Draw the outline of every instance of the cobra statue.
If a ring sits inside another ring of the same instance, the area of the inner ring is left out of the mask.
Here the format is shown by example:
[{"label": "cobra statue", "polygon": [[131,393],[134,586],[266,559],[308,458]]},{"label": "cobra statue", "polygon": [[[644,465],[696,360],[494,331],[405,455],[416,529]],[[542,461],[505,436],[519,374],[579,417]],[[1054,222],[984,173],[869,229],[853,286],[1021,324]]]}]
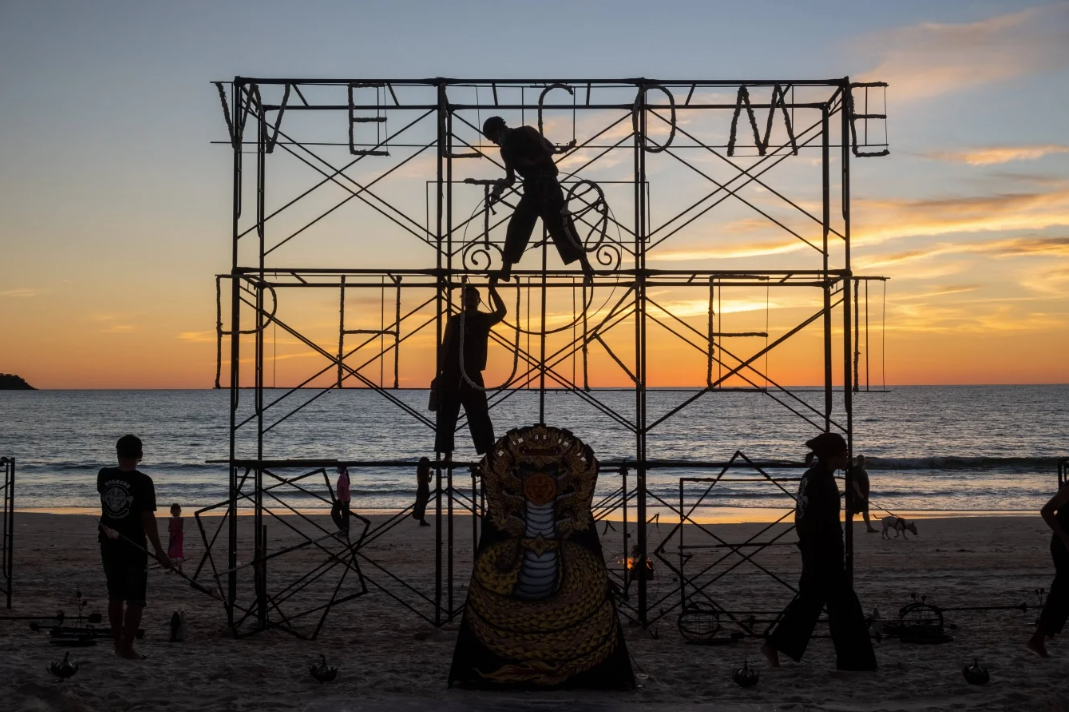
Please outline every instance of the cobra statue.
[{"label": "cobra statue", "polygon": [[570,683],[592,687],[633,687],[634,680],[610,592],[607,573],[590,510],[599,467],[591,449],[565,430],[540,425],[514,430],[501,439],[482,462],[487,512],[449,682],[489,685],[515,684],[543,687]]}]

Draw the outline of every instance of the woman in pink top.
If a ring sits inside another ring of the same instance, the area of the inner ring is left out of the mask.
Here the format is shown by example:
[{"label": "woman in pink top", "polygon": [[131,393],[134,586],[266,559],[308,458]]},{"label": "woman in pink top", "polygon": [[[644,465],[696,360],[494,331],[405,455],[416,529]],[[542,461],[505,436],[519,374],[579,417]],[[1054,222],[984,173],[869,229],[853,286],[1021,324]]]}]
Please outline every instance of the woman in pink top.
[{"label": "woman in pink top", "polygon": [[350,479],[346,466],[337,467],[338,478],[336,484],[336,500],[332,507],[331,516],[340,533],[347,536],[349,532],[350,500]]},{"label": "woman in pink top", "polygon": [[181,516],[181,506],[177,503],[173,503],[170,508],[171,516],[168,525],[169,539],[168,550],[167,554],[174,568],[182,573],[182,564],[184,560],[184,552],[183,548],[184,540],[184,535],[183,528],[184,522]]}]

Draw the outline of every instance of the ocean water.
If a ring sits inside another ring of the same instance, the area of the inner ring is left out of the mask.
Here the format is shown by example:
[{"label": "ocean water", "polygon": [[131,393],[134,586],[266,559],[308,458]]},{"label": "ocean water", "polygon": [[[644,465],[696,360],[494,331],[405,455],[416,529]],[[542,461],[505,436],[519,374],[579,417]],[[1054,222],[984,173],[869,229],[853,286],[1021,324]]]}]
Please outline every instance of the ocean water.
[{"label": "ocean water", "polygon": [[[1057,459],[1069,456],[1069,385],[1022,386],[900,387],[889,392],[856,394],[854,400],[855,450],[868,456],[873,505],[897,511],[1036,511],[1057,487]],[[154,477],[160,503],[179,502],[189,511],[227,498],[227,468],[207,461],[227,457],[228,391],[121,391],[0,391],[0,455],[16,457],[18,508],[96,507],[95,474],[100,467],[113,464],[115,439],[130,431],[145,440],[145,457],[141,469]],[[287,458],[415,461],[421,455],[433,456],[433,432],[376,391],[351,389],[315,397],[319,391],[301,391],[285,397],[266,411],[266,424],[277,423],[265,436],[265,457]],[[772,399],[757,393],[724,392],[707,394],[649,431],[649,459],[726,461],[738,450],[754,460],[801,461],[804,441],[819,431]],[[568,392],[548,392],[544,404],[547,424],[569,428],[605,461],[633,457],[635,436],[608,414]],[[414,468],[377,467],[353,470],[354,507],[365,510],[397,510],[411,502],[415,487]],[[783,507],[784,494],[765,482],[721,482],[701,504],[710,507]],[[518,391],[505,398],[492,410],[497,434],[538,421],[539,397],[536,391]],[[650,491],[668,502],[678,502],[681,476],[713,476],[720,470],[654,469],[647,478]],[[648,416],[651,423],[686,401],[695,391],[667,389],[648,392]],[[626,419],[634,413],[634,395],[628,391],[594,391],[597,401]],[[427,391],[395,391],[390,394],[425,415]],[[457,434],[457,460],[476,460],[466,429]],[[254,456],[255,442],[250,426],[243,429],[238,456]],[[604,473],[598,491],[604,495],[620,485],[619,475]],[[823,391],[801,391],[803,403],[821,409]],[[251,417],[252,392],[241,392],[241,418]],[[689,483],[683,489],[689,503],[708,485]],[[798,476],[798,470],[772,468],[770,475]],[[836,418],[842,418],[841,393],[836,393]],[[470,478],[462,472],[457,486],[470,488]],[[286,392],[267,391],[269,404]],[[791,406],[821,420],[795,400]]]}]

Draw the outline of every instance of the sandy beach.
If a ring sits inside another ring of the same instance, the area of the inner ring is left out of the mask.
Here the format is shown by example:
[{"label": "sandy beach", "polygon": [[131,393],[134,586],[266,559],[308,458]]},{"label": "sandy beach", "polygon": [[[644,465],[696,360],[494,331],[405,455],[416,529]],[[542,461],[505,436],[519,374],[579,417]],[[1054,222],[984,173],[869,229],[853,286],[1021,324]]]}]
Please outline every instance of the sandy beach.
[{"label": "sandy beach", "polygon": [[[434,531],[407,520],[366,546],[361,566],[370,581],[367,594],[333,608],[318,639],[306,642],[276,629],[237,640],[227,634],[222,604],[171,575],[152,570],[141,650],[150,658],[137,664],[117,659],[107,641],[71,652],[82,668],[71,681],[56,683],[44,669],[64,653],[22,622],[0,622],[0,670],[7,710],[246,710],[527,709],[562,703],[595,709],[824,709],[847,710],[996,709],[1061,710],[1069,699],[1068,648],[1058,639],[1051,643],[1052,659],[1039,661],[1024,648],[1037,611],[948,612],[945,617],[955,641],[941,645],[910,645],[888,637],[876,646],[880,669],[876,675],[836,676],[830,639],[815,637],[801,665],[788,661],[777,671],[765,667],[754,638],[719,646],[690,646],[678,633],[674,609],[651,627],[657,638],[625,622],[625,632],[642,688],[630,693],[553,692],[500,694],[445,688],[458,621],[437,630],[387,596],[378,586],[406,593],[371,562],[382,565],[433,597]],[[1048,587],[1054,574],[1047,550],[1049,537],[1038,517],[925,519],[917,539],[888,541],[856,524],[856,589],[867,612],[878,606],[884,619],[894,619],[912,592],[932,597],[941,607],[1035,604],[1035,588]],[[75,611],[75,589],[91,602],[86,611],[107,611],[92,517],[21,512],[16,515],[14,616]],[[778,610],[790,600],[790,591],[753,566],[744,563],[705,590],[727,609]],[[458,519],[454,542],[457,604],[462,600],[470,568],[472,537],[469,523]],[[792,545],[766,548],[755,560],[793,584],[800,560]],[[295,579],[324,554],[282,556],[271,563],[271,577]],[[666,567],[656,560],[650,599],[664,598],[666,608],[678,598]],[[340,668],[338,679],[327,686],[314,683],[307,668],[321,654]],[[960,668],[975,657],[991,671],[992,682],[984,688],[966,685]],[[729,676],[745,659],[759,667],[761,683],[747,691],[734,685]],[[175,608],[187,611],[190,638],[184,643],[167,643],[169,618]],[[741,540],[764,525],[719,523],[711,529],[726,541]],[[187,572],[194,568],[203,551],[193,518],[187,519]],[[297,541],[286,525],[276,522],[268,529],[273,548]],[[608,530],[601,539],[611,567],[621,532]],[[686,544],[716,541],[689,527]],[[691,564],[719,554],[698,549]],[[674,537],[666,547],[666,556],[678,556]],[[317,621],[304,618],[294,625],[309,630]],[[672,528],[663,524],[651,536],[665,536]],[[251,533],[251,518],[243,517],[240,526]],[[342,586],[356,587],[359,580],[354,574]],[[328,576],[314,590],[322,598]]]}]

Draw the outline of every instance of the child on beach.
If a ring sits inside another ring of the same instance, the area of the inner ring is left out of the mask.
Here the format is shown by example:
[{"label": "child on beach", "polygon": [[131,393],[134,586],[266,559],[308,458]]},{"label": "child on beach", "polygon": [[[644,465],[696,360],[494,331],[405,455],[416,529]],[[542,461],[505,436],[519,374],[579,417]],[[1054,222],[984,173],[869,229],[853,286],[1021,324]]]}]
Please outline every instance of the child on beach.
[{"label": "child on beach", "polygon": [[351,501],[350,477],[346,466],[340,466],[336,469],[338,476],[336,483],[336,498],[331,510],[331,517],[338,530],[338,536],[343,537],[348,535],[349,531],[350,507]]},{"label": "child on beach", "polygon": [[143,456],[141,440],[134,435],[124,435],[116,444],[118,467],[105,467],[98,472],[97,489],[100,499],[99,541],[103,567],[107,583],[109,620],[113,631],[116,653],[124,658],[134,660],[145,659],[133,647],[146,602],[148,561],[147,541],[151,541],[158,561],[164,569],[171,569],[171,563],[160,541],[154,514],[156,507],[154,484],[151,478],[136,469]]},{"label": "child on beach", "polygon": [[174,569],[181,573],[184,559],[184,553],[183,549],[184,539],[183,525],[184,521],[181,516],[181,506],[177,503],[173,503],[170,508],[171,516],[168,525],[169,540],[168,547],[168,557]]}]

